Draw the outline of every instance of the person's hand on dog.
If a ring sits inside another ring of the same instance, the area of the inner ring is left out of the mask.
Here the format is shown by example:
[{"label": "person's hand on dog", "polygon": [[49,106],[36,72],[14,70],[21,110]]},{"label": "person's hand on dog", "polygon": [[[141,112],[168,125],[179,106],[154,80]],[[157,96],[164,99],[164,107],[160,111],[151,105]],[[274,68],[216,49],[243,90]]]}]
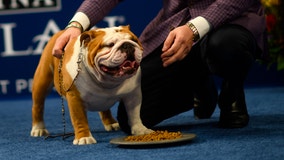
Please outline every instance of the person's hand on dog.
[{"label": "person's hand on dog", "polygon": [[163,66],[166,67],[172,64],[177,61],[180,61],[185,58],[191,49],[193,44],[193,33],[191,29],[186,25],[183,25],[172,30],[167,37],[164,43],[164,45],[162,49],[162,52],[161,57],[163,62]]},{"label": "person's hand on dog", "polygon": [[74,38],[79,36],[81,34],[81,30],[78,28],[73,27],[65,29],[64,33],[58,37],[56,41],[52,51],[52,55],[58,58],[61,58],[64,52],[65,45],[66,46],[67,46],[69,41]]}]

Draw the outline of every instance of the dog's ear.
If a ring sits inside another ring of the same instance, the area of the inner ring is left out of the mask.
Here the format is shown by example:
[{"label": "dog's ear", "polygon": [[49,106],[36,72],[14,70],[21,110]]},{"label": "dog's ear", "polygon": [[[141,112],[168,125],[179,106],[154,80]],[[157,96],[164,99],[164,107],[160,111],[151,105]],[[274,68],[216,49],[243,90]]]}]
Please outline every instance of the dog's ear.
[{"label": "dog's ear", "polygon": [[91,31],[85,31],[87,32],[83,32],[80,37],[80,46],[84,45],[85,48],[89,42],[90,42],[94,35],[93,35]]},{"label": "dog's ear", "polygon": [[131,25],[129,25],[120,26],[123,28],[121,29],[125,31],[123,32],[127,32],[132,36],[132,40],[139,44],[141,48],[141,50],[142,48],[143,50],[142,45],[137,36],[131,31],[130,26]]},{"label": "dog's ear", "polygon": [[123,28],[130,31],[131,30],[130,25],[123,25],[125,26],[120,26]]}]

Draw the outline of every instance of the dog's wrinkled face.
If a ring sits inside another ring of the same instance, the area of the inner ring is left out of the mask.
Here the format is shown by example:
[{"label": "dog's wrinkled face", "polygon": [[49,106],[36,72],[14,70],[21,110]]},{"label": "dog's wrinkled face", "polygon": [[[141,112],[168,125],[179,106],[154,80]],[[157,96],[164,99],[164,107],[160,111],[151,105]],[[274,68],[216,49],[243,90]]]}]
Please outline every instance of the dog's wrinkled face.
[{"label": "dog's wrinkled face", "polygon": [[130,77],[135,74],[140,64],[142,57],[143,49],[137,37],[130,31],[129,26],[121,26],[119,27],[103,28],[92,30],[82,33],[80,40],[83,47],[87,48],[88,54],[88,65],[92,67],[95,71],[105,76],[109,76],[119,78],[126,78]]}]

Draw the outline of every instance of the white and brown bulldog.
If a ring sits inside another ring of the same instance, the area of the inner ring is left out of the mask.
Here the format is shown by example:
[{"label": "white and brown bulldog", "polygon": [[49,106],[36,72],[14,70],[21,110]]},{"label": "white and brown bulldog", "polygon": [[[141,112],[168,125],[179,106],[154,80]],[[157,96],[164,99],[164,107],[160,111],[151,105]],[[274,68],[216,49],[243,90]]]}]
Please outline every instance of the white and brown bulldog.
[{"label": "white and brown bulldog", "polygon": [[142,59],[142,55],[143,49],[137,37],[130,31],[129,26],[118,26],[120,27],[100,28],[84,32],[77,38],[72,40],[66,48],[64,56],[60,59],[53,57],[51,52],[57,38],[62,32],[55,34],[50,40],[45,47],[35,73],[33,81],[32,97],[33,101],[32,112],[32,125],[31,136],[35,137],[48,135],[49,134],[45,126],[43,118],[44,110],[44,104],[45,98],[54,85],[57,92],[66,98],[72,123],[75,133],[73,144],[80,145],[96,143],[89,129],[87,115],[86,111],[99,111],[102,122],[106,130],[115,130],[119,129],[119,125],[112,115],[109,109],[117,102],[122,100],[125,105],[132,134],[135,135],[147,134],[153,131],[145,127],[142,123],[140,117],[140,110],[142,98],[140,84],[140,63]]}]

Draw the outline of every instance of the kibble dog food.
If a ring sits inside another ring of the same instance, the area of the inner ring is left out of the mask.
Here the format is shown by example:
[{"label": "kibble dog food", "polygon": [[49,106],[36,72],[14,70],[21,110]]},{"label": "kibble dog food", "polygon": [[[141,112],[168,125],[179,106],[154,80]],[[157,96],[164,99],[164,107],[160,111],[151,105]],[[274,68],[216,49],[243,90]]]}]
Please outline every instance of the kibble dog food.
[{"label": "kibble dog food", "polygon": [[126,141],[145,142],[152,141],[171,140],[173,139],[180,138],[182,136],[181,132],[177,131],[179,132],[170,132],[166,130],[164,131],[158,130],[156,131],[155,131],[149,134],[141,135],[131,135],[126,137],[125,140]]}]

